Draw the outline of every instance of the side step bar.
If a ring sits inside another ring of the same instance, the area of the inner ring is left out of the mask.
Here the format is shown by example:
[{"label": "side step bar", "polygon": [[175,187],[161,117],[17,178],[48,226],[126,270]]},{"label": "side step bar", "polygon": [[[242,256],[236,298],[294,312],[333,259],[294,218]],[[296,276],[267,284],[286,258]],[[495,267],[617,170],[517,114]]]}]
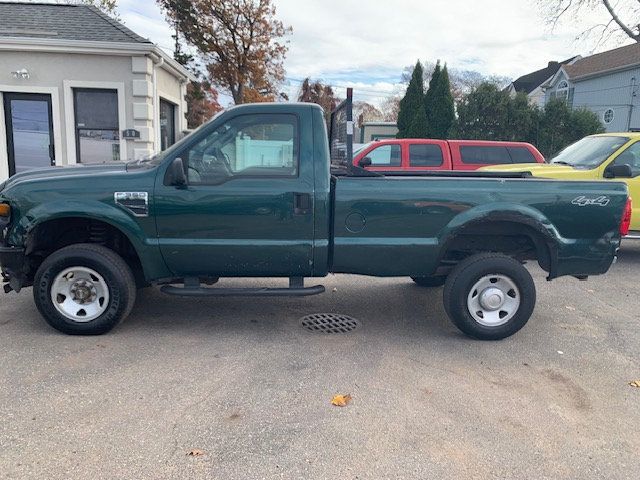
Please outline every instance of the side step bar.
[{"label": "side step bar", "polygon": [[319,285],[308,287],[304,287],[304,279],[301,277],[291,277],[289,280],[289,288],[268,288],[264,287],[256,288],[236,288],[202,287],[198,279],[194,278],[185,278],[185,287],[178,287],[171,285],[165,285],[160,288],[161,292],[170,295],[190,297],[211,297],[216,296],[220,297],[239,296],[307,296],[320,294],[325,292],[325,286]]}]

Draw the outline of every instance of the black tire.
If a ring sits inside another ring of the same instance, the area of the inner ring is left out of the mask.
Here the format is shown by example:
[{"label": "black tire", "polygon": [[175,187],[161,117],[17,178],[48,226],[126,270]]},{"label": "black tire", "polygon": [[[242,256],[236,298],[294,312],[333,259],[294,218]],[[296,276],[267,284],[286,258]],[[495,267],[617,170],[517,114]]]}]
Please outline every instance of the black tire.
[{"label": "black tire", "polygon": [[[536,301],[536,291],[534,282],[530,274],[521,263],[506,255],[491,253],[472,255],[460,262],[449,274],[446,281],[443,296],[445,310],[452,321],[462,332],[471,337],[482,340],[498,340],[511,336],[521,329],[526,324],[533,312]],[[511,280],[518,290],[520,303],[512,317],[503,324],[495,326],[489,326],[479,323],[470,312],[467,301],[472,289],[484,276],[501,275]]]},{"label": "black tire", "polygon": [[[100,245],[90,244],[76,244],[58,250],[45,259],[36,273],[34,280],[33,293],[36,306],[41,314],[50,326],[64,333],[74,335],[98,335],[108,332],[122,320],[127,317],[134,305],[136,296],[136,282],[131,270],[121,257],[111,250]],[[91,269],[99,274],[103,278],[108,290],[109,298],[106,310],[95,319],[85,322],[78,322],[60,312],[56,307],[51,297],[51,289],[54,281],[59,274],[70,267],[82,267]]]},{"label": "black tire", "polygon": [[438,275],[434,276],[414,277],[410,277],[416,284],[422,287],[438,287],[443,286],[445,282],[447,277],[442,275]]}]

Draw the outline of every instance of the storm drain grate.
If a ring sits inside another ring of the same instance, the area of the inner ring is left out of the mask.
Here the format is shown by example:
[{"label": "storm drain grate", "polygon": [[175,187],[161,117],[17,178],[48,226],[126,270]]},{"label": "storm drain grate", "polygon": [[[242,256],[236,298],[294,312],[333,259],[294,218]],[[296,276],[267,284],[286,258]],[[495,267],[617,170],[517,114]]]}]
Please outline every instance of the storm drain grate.
[{"label": "storm drain grate", "polygon": [[359,321],[352,317],[346,315],[331,313],[319,313],[305,316],[301,320],[302,327],[312,332],[330,334],[348,333],[356,329],[360,325]]}]

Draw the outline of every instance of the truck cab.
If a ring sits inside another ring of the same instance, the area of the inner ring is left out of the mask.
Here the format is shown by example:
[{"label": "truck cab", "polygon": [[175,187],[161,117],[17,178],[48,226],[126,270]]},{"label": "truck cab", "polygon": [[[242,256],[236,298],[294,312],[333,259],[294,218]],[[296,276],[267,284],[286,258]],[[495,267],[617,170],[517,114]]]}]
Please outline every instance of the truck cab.
[{"label": "truck cab", "polygon": [[354,153],[353,164],[371,171],[391,173],[395,172],[419,174],[423,172],[436,171],[472,171],[484,166],[495,165],[506,165],[526,163],[544,163],[545,159],[539,151],[531,144],[524,142],[514,142],[471,140],[406,139],[385,139],[371,142],[362,146]]}]

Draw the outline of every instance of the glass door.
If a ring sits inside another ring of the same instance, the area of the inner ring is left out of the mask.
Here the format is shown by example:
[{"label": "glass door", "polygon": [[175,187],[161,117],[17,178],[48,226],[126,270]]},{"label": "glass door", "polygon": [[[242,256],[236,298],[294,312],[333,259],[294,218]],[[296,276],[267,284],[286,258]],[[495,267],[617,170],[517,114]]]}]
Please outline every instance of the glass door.
[{"label": "glass door", "polygon": [[55,166],[55,156],[53,138],[51,95],[41,94],[4,93],[4,108],[6,125],[9,168],[10,175],[37,168]]}]

